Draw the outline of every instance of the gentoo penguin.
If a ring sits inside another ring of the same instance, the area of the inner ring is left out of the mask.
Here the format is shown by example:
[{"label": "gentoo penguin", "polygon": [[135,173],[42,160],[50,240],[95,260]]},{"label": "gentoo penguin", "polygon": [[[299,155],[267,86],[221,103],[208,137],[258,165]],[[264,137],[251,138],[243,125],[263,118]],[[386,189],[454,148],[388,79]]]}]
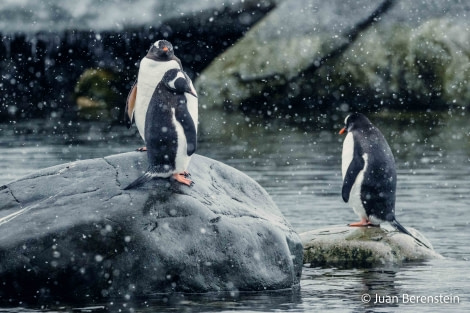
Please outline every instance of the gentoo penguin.
[{"label": "gentoo penguin", "polygon": [[394,157],[386,140],[380,131],[371,123],[367,117],[360,113],[354,113],[347,116],[345,120],[345,125],[338,134],[348,133],[343,143],[342,158],[342,175],[343,179],[342,196],[343,200],[351,205],[356,214],[361,218],[360,222],[348,224],[352,226],[373,226],[383,221],[387,221],[399,231],[412,237],[425,246],[428,247],[409,232],[396,220],[395,213],[396,184],[397,178]]},{"label": "gentoo penguin", "polygon": [[[145,122],[147,110],[154,91],[156,87],[162,80],[164,74],[171,69],[178,69],[182,70],[182,66],[180,61],[174,54],[174,50],[172,44],[165,40],[157,40],[150,48],[146,56],[141,61],[137,80],[130,92],[127,99],[125,113],[128,129],[134,121],[142,138],[146,142],[145,133]],[[196,94],[195,90],[191,81],[188,76],[184,74],[189,82],[192,93]],[[191,96],[188,100],[197,105],[197,98]],[[139,150],[144,151],[145,147]]]},{"label": "gentoo penguin", "polygon": [[124,189],[131,189],[148,181],[155,177],[159,177],[166,178],[172,176],[176,180],[181,183],[191,186],[193,182],[186,177],[190,174],[186,172],[191,156],[196,151],[197,124],[198,120],[197,113],[197,107],[191,107],[194,103],[187,102],[186,93],[195,98],[197,93],[194,93],[186,74],[181,69],[170,69],[164,73],[161,81],[156,87],[151,97],[145,119],[145,135],[147,146],[147,153],[149,166],[146,172],[140,177]]}]

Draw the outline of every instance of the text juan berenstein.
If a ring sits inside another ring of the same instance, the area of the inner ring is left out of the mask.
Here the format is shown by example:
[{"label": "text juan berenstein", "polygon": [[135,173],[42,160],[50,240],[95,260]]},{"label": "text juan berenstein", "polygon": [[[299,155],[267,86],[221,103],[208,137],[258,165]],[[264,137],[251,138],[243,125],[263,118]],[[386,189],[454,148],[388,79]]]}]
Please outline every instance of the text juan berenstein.
[{"label": "text juan berenstein", "polygon": [[443,303],[445,304],[460,303],[460,299],[459,296],[449,295],[445,295],[439,294],[441,295],[427,296],[422,295],[420,296],[412,295],[404,293],[400,296],[382,296],[378,294],[375,295],[375,299],[374,304],[391,303],[410,303],[414,304],[435,303]]}]

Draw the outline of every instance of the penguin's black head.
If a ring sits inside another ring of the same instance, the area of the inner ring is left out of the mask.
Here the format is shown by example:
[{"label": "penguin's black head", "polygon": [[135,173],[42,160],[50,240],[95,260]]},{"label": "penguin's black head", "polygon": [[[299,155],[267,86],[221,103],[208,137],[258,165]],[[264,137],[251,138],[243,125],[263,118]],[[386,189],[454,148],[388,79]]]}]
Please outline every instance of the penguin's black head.
[{"label": "penguin's black head", "polygon": [[162,81],[168,89],[175,93],[180,94],[184,94],[185,92],[191,94],[197,98],[196,92],[192,89],[187,76],[184,72],[178,69],[170,69],[163,75]]},{"label": "penguin's black head", "polygon": [[342,134],[346,132],[350,132],[354,130],[369,128],[373,125],[372,124],[366,116],[360,113],[352,113],[346,117],[344,122],[345,126],[340,130],[339,134]]},{"label": "penguin's black head", "polygon": [[153,60],[160,61],[168,61],[176,58],[174,55],[174,51],[173,47],[171,43],[165,40],[158,40],[151,46],[147,54],[147,57]]}]

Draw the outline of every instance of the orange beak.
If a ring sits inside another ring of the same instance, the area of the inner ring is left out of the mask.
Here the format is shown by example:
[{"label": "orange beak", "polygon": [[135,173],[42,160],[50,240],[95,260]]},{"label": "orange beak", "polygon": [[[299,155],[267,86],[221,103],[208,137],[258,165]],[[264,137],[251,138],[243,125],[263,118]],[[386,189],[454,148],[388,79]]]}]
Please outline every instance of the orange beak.
[{"label": "orange beak", "polygon": [[340,135],[344,134],[346,131],[346,127],[343,127],[339,132]]},{"label": "orange beak", "polygon": [[165,52],[167,52],[169,50],[168,47],[166,47],[166,46],[161,49]]}]

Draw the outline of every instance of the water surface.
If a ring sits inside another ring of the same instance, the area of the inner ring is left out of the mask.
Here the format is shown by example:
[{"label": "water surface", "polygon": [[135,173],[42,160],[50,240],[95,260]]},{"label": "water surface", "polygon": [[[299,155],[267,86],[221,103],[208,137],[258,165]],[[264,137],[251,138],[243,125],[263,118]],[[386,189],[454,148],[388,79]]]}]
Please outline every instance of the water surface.
[{"label": "water surface", "polygon": [[[410,114],[390,113],[370,116],[371,120],[381,129],[394,151],[398,169],[397,218],[403,225],[416,228],[430,240],[435,248],[445,259],[399,266],[368,269],[304,268],[300,288],[273,292],[249,293],[214,293],[199,295],[156,295],[152,298],[140,299],[113,299],[101,305],[113,311],[130,312],[309,312],[329,310],[335,312],[407,312],[426,311],[441,312],[470,310],[470,248],[468,244],[470,237],[470,132],[465,111],[450,114]],[[337,134],[344,116],[328,121],[320,119],[312,122],[309,131],[279,121],[263,122],[235,115],[213,114],[202,111],[198,153],[226,163],[244,172],[260,183],[268,192],[298,233],[330,225],[345,224],[358,218],[341,199],[341,147],[343,138]],[[0,124],[0,185],[42,168],[80,159],[100,157],[132,150],[142,145],[140,138],[123,126],[108,126],[104,123],[94,123],[50,120]],[[411,303],[412,296],[452,296],[455,303]],[[63,306],[51,304],[44,311],[64,311],[97,305],[83,303]],[[392,299],[387,303],[374,303],[376,295]],[[17,312],[17,307],[0,309],[0,312]],[[365,294],[371,295],[371,302],[365,303],[361,298]],[[22,308],[26,312],[40,308]],[[90,310],[100,312],[100,306]]]}]

